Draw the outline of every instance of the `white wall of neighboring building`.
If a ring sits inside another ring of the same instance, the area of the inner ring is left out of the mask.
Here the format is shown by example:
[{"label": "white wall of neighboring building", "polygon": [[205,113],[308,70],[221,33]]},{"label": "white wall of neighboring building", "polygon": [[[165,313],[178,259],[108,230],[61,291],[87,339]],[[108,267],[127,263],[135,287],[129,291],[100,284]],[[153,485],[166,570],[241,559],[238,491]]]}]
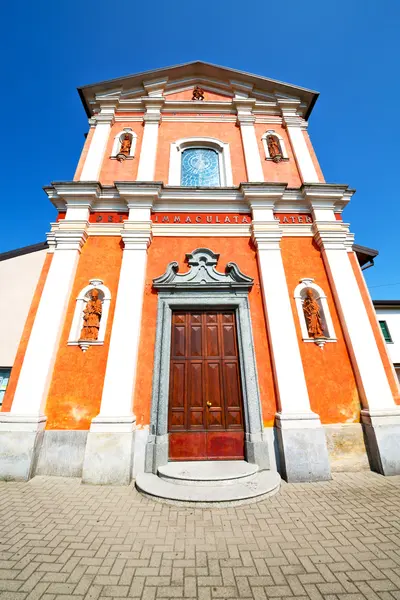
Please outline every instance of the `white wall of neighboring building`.
[{"label": "white wall of neighboring building", "polygon": [[386,346],[390,357],[395,369],[400,383],[400,302],[394,306],[385,305],[387,306],[380,306],[374,303],[378,321],[386,321],[387,327],[393,342],[386,342]]},{"label": "white wall of neighboring building", "polygon": [[46,248],[36,251],[18,255],[2,260],[0,254],[0,367],[12,367],[29,310],[47,252]]}]

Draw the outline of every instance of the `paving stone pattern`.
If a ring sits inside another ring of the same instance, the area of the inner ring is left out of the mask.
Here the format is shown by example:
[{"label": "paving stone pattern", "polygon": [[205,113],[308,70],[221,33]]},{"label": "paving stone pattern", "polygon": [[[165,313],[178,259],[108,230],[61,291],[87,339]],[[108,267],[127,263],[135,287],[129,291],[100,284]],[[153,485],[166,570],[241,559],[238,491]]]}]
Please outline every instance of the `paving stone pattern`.
[{"label": "paving stone pattern", "polygon": [[116,598],[136,598],[144,600],[163,598],[196,598],[203,600],[229,598],[246,599],[282,598],[400,600],[400,477],[385,478],[371,472],[357,474],[336,474],[331,482],[307,484],[283,484],[279,494],[262,502],[246,506],[225,508],[189,508],[167,505],[143,497],[132,487],[99,487],[83,485],[76,479],[37,477],[27,483],[0,482],[0,600],[92,600]]}]

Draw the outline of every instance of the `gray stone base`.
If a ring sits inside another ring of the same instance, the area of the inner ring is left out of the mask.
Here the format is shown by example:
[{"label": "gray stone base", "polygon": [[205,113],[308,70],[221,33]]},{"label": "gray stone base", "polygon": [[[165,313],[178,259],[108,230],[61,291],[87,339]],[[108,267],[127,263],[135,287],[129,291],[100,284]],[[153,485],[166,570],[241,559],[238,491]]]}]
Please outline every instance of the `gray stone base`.
[{"label": "gray stone base", "polygon": [[325,431],[330,462],[332,472],[358,472],[370,469],[363,431],[361,423],[340,423],[338,424],[322,425]]},{"label": "gray stone base", "polygon": [[268,443],[267,440],[251,440],[245,439],[245,455],[247,462],[258,465],[260,471],[270,469],[270,463]]},{"label": "gray stone base", "polygon": [[103,485],[129,485],[132,475],[134,443],[134,432],[89,432],[88,435],[84,459],[82,477],[82,482],[85,483]]},{"label": "gray stone base", "polygon": [[45,431],[36,469],[35,475],[57,476],[68,477],[81,477],[87,439],[88,435],[88,431],[56,430]]},{"label": "gray stone base", "polygon": [[331,473],[326,441],[325,432],[321,424],[314,423],[319,419],[299,417],[298,419],[283,419],[278,413],[277,418],[277,435],[280,458],[280,468],[282,477],[288,482],[310,482],[331,480]]},{"label": "gray stone base", "polygon": [[386,476],[396,475],[400,475],[400,407],[390,411],[380,411],[370,412],[367,410],[361,410],[361,416],[363,423],[363,427],[371,470]]},{"label": "gray stone base", "polygon": [[34,474],[43,438],[43,431],[2,431],[0,434],[0,480],[28,481]]},{"label": "gray stone base", "polygon": [[158,468],[168,463],[168,455],[169,449],[168,438],[168,434],[160,436],[151,435],[150,434],[146,445],[145,456],[145,472],[157,474]]}]

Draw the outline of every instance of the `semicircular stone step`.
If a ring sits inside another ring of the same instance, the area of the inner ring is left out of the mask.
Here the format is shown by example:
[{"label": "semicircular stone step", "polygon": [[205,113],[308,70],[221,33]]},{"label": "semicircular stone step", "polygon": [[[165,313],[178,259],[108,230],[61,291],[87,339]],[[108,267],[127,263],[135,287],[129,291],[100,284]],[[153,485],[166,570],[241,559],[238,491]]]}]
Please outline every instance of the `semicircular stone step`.
[{"label": "semicircular stone step", "polygon": [[190,485],[183,485],[174,483],[150,473],[138,473],[136,480],[136,486],[138,490],[147,495],[171,501],[183,502],[214,503],[235,502],[248,500],[259,497],[265,498],[278,492],[281,480],[279,474],[274,471],[263,471],[255,474],[248,478],[244,477],[237,480],[230,485],[225,485],[217,482],[213,485],[207,486],[194,484]]},{"label": "semicircular stone step", "polygon": [[259,469],[257,465],[249,463],[245,461],[184,461],[180,462],[170,462],[158,468],[158,474],[161,479],[180,485],[203,485],[207,486],[219,484],[229,485],[234,483],[243,478],[249,478],[255,475]]}]

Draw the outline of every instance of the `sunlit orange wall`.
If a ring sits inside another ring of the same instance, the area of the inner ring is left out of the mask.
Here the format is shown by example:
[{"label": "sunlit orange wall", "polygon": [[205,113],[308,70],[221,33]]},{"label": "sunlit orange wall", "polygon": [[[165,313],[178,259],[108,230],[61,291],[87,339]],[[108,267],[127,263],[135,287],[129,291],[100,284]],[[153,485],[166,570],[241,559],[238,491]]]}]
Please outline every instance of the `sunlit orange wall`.
[{"label": "sunlit orange wall", "polygon": [[95,128],[91,127],[86,138],[77,167],[74,177],[74,181],[76,181],[80,178],[86,157],[94,134]]},{"label": "sunlit orange wall", "polygon": [[26,322],[25,323],[15,360],[12,369],[10,378],[0,411],[7,412],[10,410],[15,392],[22,365],[25,355],[29,339],[39,304],[41,296],[52,260],[53,254],[47,254],[42,269],[33,297]]},{"label": "sunlit orange wall", "polygon": [[181,138],[192,137],[212,137],[230,145],[231,162],[232,166],[233,184],[238,185],[242,182],[247,181],[245,162],[240,130],[235,123],[204,123],[182,122],[164,122],[160,124],[159,132],[155,181],[162,181],[166,184],[168,183],[169,167],[170,144]]},{"label": "sunlit orange wall", "polygon": [[[284,237],[281,242],[283,262],[288,285],[306,381],[312,410],[320,416],[322,423],[358,422],[360,418],[360,401],[355,378],[346,344],[321,254],[311,237]],[[303,342],[297,311],[293,297],[294,291],[300,280],[306,277],[314,278],[316,284],[320,286],[326,294],[331,316],[338,341],[334,343],[326,343],[323,349],[319,348],[316,344]]]},{"label": "sunlit orange wall", "polygon": [[355,253],[349,253],[349,258],[358,283],[371,325],[379,352],[381,357],[390,386],[393,395],[396,403],[400,405],[400,398],[395,374],[393,372],[393,368],[389,357],[386,348],[380,329],[374,308],[370,296],[368,289]]},{"label": "sunlit orange wall", "polygon": [[[54,369],[46,406],[47,422],[47,429],[73,429],[86,430],[90,427],[91,419],[97,415],[99,411],[115,305],[122,255],[121,237],[89,237],[82,250],[70,299]],[[67,342],[77,299],[80,292],[93,278],[102,279],[111,292],[111,302],[104,345],[89,348],[84,354],[78,346],[68,346]]]},{"label": "sunlit orange wall", "polygon": [[[255,124],[255,131],[262,164],[265,181],[270,182],[274,182],[287,183],[289,187],[299,187],[302,183],[287,133],[283,126],[277,125]],[[289,160],[276,163],[270,160],[266,160],[264,146],[262,142],[262,137],[265,131],[273,130],[282,137],[288,154]]]},{"label": "sunlit orange wall", "polygon": [[[169,94],[165,94],[166,100],[169,101],[175,101],[186,100],[191,101],[193,94],[193,89],[188,90],[182,90],[184,91]],[[208,91],[206,88],[203,88],[205,94],[204,101],[230,101],[232,97]]]},{"label": "sunlit orange wall", "polygon": [[217,269],[223,273],[227,263],[232,261],[237,263],[242,272],[254,278],[254,286],[249,295],[254,340],[264,424],[268,426],[272,426],[276,409],[275,394],[269,348],[267,338],[256,255],[249,239],[243,238],[185,238],[155,237],[149,249],[141,332],[134,404],[134,409],[138,426],[148,425],[150,421],[150,414],[157,306],[157,295],[152,289],[152,280],[164,273],[169,262],[175,260],[179,263],[180,272],[187,272],[187,266],[184,262],[185,254],[199,247],[207,247],[220,255]]},{"label": "sunlit orange wall", "polygon": [[[111,128],[109,137],[100,173],[100,180],[103,185],[113,185],[115,181],[134,181],[136,180],[139,161],[143,134],[143,124],[140,122],[123,122],[117,121]],[[115,136],[123,131],[123,129],[128,127],[138,135],[137,140],[134,158],[125,160],[120,162],[110,158],[112,151]],[[135,113],[135,116],[141,117],[143,116]]]}]

